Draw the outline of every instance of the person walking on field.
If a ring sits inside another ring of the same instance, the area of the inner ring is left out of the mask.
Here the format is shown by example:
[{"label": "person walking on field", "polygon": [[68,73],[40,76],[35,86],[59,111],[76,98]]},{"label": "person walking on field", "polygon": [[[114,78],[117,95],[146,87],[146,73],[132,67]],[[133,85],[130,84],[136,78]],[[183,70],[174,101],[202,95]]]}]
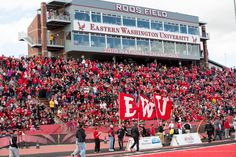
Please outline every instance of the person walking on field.
[{"label": "person walking on field", "polygon": [[133,138],[134,142],[132,146],[131,145],[130,149],[132,152],[134,147],[136,144],[136,151],[139,151],[139,136],[140,136],[138,128],[138,124],[136,123],[135,123],[131,130],[131,135]]},{"label": "person walking on field", "polygon": [[[76,133],[76,135],[78,147],[80,151],[79,155],[81,156],[79,157],[85,157],[86,155],[86,146],[85,141],[86,137],[85,130],[83,128],[82,124],[79,124],[79,127]],[[72,153],[72,156],[74,156],[78,155],[78,152],[74,153]]]},{"label": "person walking on field", "polygon": [[123,148],[123,141],[125,133],[125,132],[124,128],[120,125],[119,124],[119,128],[117,132],[118,136],[118,141],[120,150],[124,149]]},{"label": "person walking on field", "polygon": [[101,132],[98,132],[98,128],[96,126],[95,129],[94,133],[95,147],[95,153],[99,153],[100,151],[100,140],[99,136],[101,135]]},{"label": "person walking on field", "polygon": [[17,143],[17,134],[16,130],[13,130],[12,134],[10,138],[9,145],[9,157],[20,157],[19,152],[18,146]]}]

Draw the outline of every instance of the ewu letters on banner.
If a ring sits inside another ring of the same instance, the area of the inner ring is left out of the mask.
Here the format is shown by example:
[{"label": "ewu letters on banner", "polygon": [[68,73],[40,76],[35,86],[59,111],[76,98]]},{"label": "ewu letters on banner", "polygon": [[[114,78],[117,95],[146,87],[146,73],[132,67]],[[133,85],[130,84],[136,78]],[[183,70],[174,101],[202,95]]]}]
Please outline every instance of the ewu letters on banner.
[{"label": "ewu letters on banner", "polygon": [[137,105],[134,96],[130,95],[131,94],[120,93],[119,99],[120,109],[120,118],[121,120],[134,119],[147,120],[151,120],[157,118],[165,120],[167,120],[170,118],[172,106],[172,102],[169,98],[160,96],[156,94],[154,94],[154,103],[148,98],[142,95],[139,96],[139,105]]}]

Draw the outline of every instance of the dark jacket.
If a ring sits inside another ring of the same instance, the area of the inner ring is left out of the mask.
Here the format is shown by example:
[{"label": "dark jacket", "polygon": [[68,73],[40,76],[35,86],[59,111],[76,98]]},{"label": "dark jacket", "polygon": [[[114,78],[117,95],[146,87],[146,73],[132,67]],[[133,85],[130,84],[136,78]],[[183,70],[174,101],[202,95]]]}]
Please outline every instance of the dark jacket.
[{"label": "dark jacket", "polygon": [[139,131],[137,126],[133,126],[131,130],[131,136],[134,138],[139,138],[140,134],[139,135]]},{"label": "dark jacket", "polygon": [[123,138],[125,134],[125,130],[123,128],[119,128],[121,129],[118,129],[117,134],[118,134],[118,138],[122,139]]},{"label": "dark jacket", "polygon": [[214,127],[211,123],[207,123],[205,126],[205,131],[210,132],[214,132]]},{"label": "dark jacket", "polygon": [[18,136],[14,135],[12,136],[11,137],[9,143],[10,146],[13,147],[18,148],[17,141],[17,137]]},{"label": "dark jacket", "polygon": [[184,125],[184,129],[189,130],[191,130],[191,125],[189,123],[185,123]]},{"label": "dark jacket", "polygon": [[79,143],[80,142],[85,142],[86,135],[84,129],[83,128],[79,128],[76,133],[76,137]]}]

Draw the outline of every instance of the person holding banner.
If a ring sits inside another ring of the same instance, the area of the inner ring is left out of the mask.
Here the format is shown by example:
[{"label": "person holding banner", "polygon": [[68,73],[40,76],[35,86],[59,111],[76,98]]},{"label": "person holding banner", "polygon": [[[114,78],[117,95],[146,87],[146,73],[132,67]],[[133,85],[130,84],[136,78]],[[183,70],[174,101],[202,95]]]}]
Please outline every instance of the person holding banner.
[{"label": "person holding banner", "polygon": [[136,145],[136,151],[139,151],[139,139],[140,133],[139,135],[138,125],[136,121],[134,124],[134,125],[131,130],[131,135],[133,138],[134,142],[132,146],[130,148],[131,152],[132,152],[135,145]]}]

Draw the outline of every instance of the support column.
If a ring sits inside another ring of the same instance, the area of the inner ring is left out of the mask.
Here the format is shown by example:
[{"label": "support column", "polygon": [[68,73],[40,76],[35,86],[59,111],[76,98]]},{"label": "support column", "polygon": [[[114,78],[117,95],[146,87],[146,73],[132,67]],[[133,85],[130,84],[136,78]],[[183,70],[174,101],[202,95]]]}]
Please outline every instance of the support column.
[{"label": "support column", "polygon": [[47,10],[46,12],[46,4],[47,3],[43,2],[41,4],[41,37],[42,51],[42,55],[44,56],[48,56],[47,45],[47,28],[46,23],[47,19],[46,14]]},{"label": "support column", "polygon": [[[207,44],[207,40],[203,40],[202,43],[203,43],[203,47],[204,59],[205,65],[208,66],[208,51]],[[205,36],[206,36],[206,26],[204,25],[201,26],[202,30],[202,35]]]}]

